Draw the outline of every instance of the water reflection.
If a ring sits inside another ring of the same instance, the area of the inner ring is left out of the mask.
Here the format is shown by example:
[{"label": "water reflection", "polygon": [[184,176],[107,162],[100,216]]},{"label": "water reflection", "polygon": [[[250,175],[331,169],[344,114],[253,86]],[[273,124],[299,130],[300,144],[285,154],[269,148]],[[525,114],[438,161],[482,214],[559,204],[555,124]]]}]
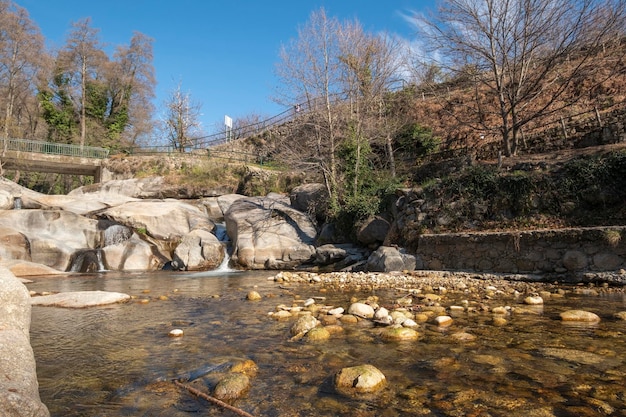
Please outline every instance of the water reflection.
[{"label": "water reflection", "polygon": [[[274,321],[266,315],[279,304],[291,305],[296,294],[303,298],[323,295],[327,304],[348,307],[351,297],[368,295],[348,292],[322,293],[317,286],[281,287],[266,279],[272,272],[245,272],[216,275],[197,273],[161,272],[155,273],[82,275],[41,279],[27,286],[34,291],[102,290],[124,292],[137,297],[132,303],[76,310],[34,306],[31,339],[37,360],[41,396],[54,416],[161,416],[224,415],[222,410],[180,392],[166,381],[205,366],[249,357],[260,367],[248,395],[234,404],[257,416],[455,416],[459,415],[558,416],[626,415],[626,377],[624,323],[611,317],[626,307],[623,295],[599,297],[573,295],[546,303],[543,313],[512,316],[505,327],[493,326],[490,314],[456,314],[453,326],[444,331],[432,325],[422,325],[418,342],[383,343],[378,335],[380,329],[369,324],[346,325],[326,343],[289,342],[290,321]],[[339,397],[329,387],[329,378],[340,368],[368,362],[382,370],[390,384],[379,396],[363,401]],[[587,308],[603,318],[597,326],[564,326],[558,319],[558,313],[571,308]],[[464,330],[477,336],[476,342],[460,343],[451,338],[451,333]],[[265,296],[260,302],[245,301],[245,295],[253,288]],[[168,331],[175,327],[183,329],[186,335],[178,340],[167,337]],[[376,292],[383,299],[398,296],[391,290]]]}]

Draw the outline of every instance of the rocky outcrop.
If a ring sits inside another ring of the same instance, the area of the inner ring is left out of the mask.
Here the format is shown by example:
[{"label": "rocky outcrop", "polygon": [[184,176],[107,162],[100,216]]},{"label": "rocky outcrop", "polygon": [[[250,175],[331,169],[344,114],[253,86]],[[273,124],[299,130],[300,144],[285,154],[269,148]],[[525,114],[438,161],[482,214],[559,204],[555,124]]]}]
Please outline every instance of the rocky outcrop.
[{"label": "rocky outcrop", "polygon": [[307,215],[277,200],[257,197],[240,199],[232,203],[225,215],[226,227],[233,244],[233,259],[242,266],[249,269],[289,269],[308,261],[312,258],[315,252],[314,244],[316,235],[315,225]]},{"label": "rocky outcrop", "polygon": [[[90,193],[87,186],[67,196],[46,196],[24,188],[5,180],[0,180],[0,188],[7,207],[0,211],[0,257],[6,266],[10,262],[20,261],[22,266],[40,264],[55,271],[89,272],[99,270],[156,270],[174,260],[178,269],[195,270],[210,269],[220,264],[224,256],[224,247],[211,233],[215,227],[202,204],[195,205],[175,200],[139,200],[133,196],[142,196],[142,185],[151,189],[158,185],[160,181],[119,181]],[[15,204],[16,198],[22,203],[18,208]],[[47,273],[40,268],[38,272]]]},{"label": "rocky outcrop", "polygon": [[29,335],[31,315],[30,296],[28,291],[22,283],[6,268],[0,267],[0,393],[0,414],[4,417],[49,417],[48,408],[40,401],[34,354],[30,345]]},{"label": "rocky outcrop", "polygon": [[0,224],[7,239],[0,240],[0,253],[3,258],[24,260],[42,264],[61,271],[66,271],[70,269],[74,253],[81,249],[92,249],[98,247],[100,242],[100,234],[97,220],[91,219],[69,212],[61,210],[46,210],[37,209],[33,210],[0,210]]}]

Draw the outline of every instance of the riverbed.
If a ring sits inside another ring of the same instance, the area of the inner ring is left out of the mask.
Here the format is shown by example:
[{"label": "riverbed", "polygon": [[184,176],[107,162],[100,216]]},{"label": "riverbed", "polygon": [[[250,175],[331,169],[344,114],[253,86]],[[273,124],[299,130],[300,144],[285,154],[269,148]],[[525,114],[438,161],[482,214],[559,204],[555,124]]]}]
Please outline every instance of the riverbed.
[{"label": "riverbed", "polygon": [[[78,309],[33,306],[30,338],[35,354],[42,401],[48,406],[53,417],[92,416],[156,416],[235,415],[178,388],[171,381],[208,366],[252,360],[257,368],[245,395],[228,403],[256,416],[575,416],[626,415],[626,322],[614,316],[626,309],[626,299],[621,289],[589,285],[572,286],[446,277],[406,281],[388,279],[386,285],[374,285],[368,276],[356,285],[344,280],[273,279],[275,272],[185,273],[164,271],[148,273],[106,273],[39,278],[26,286],[35,293],[86,290],[123,291],[134,298],[128,303]],[[445,328],[430,320],[418,324],[419,339],[415,341],[388,342],[380,337],[383,326],[364,319],[354,323],[338,321],[329,341],[314,342],[290,334],[296,316],[277,320],[273,313],[290,306],[301,308],[307,299],[327,307],[348,307],[356,300],[369,300],[390,309],[401,307],[419,313],[442,308],[454,321]],[[382,391],[360,398],[341,396],[332,389],[332,378],[341,368],[370,363],[383,372],[388,382]],[[600,323],[570,325],[561,321],[558,314],[573,308],[597,313]],[[209,393],[220,372],[206,375],[200,384]],[[525,305],[524,298],[541,293],[545,302],[538,306]],[[249,301],[246,296],[253,290],[262,295],[259,301]],[[183,337],[168,337],[173,328],[183,330]],[[493,312],[497,306],[505,313],[496,321]],[[453,336],[462,333],[473,335],[473,340]],[[439,298],[423,298],[427,292]]]}]

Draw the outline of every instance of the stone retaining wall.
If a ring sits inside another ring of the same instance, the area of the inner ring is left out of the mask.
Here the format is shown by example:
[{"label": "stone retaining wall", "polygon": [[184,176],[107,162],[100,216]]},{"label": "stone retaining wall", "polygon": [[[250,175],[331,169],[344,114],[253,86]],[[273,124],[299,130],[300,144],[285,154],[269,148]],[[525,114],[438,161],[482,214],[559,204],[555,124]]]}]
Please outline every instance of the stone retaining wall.
[{"label": "stone retaining wall", "polygon": [[605,272],[626,269],[626,226],[579,228],[552,230],[538,230],[503,233],[463,233],[430,235],[424,234],[419,237],[416,253],[421,260],[424,269],[531,274]]}]

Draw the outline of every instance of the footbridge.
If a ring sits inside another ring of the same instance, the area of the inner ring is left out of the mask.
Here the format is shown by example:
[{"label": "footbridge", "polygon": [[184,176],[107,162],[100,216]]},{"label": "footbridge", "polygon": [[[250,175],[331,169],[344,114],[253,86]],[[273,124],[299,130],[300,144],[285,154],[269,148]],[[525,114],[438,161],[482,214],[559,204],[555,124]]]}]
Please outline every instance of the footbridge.
[{"label": "footbridge", "polygon": [[64,174],[94,176],[94,182],[101,182],[103,162],[108,156],[109,150],[104,148],[21,139],[7,138],[9,139],[0,139],[0,161],[2,169]]}]

